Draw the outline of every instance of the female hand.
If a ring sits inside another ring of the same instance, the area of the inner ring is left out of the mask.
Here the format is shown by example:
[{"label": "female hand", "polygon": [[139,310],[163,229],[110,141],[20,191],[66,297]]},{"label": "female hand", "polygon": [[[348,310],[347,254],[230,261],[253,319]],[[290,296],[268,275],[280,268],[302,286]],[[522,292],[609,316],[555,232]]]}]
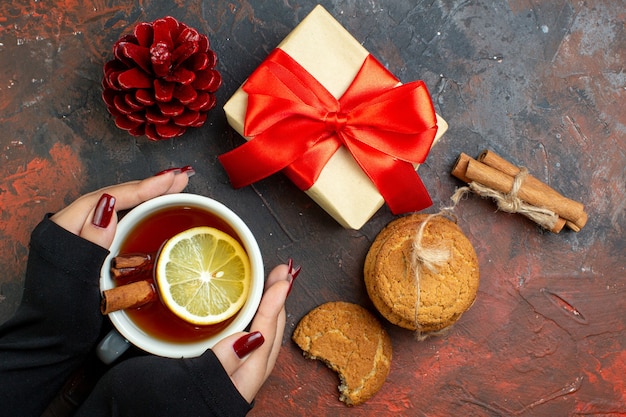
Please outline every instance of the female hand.
[{"label": "female hand", "polygon": [[52,216],[51,220],[67,230],[105,248],[109,248],[113,240],[117,225],[117,216],[116,211],[130,209],[143,202],[161,195],[180,192],[186,187],[189,177],[195,173],[191,167],[187,166],[182,168],[168,169],[152,177],[139,181],[133,181],[117,185],[109,186],[82,196],[65,208]]},{"label": "female hand", "polygon": [[288,265],[280,265],[274,268],[269,274],[265,284],[265,290],[256,315],[251,325],[250,333],[237,333],[222,340],[213,347],[214,352],[242,396],[250,403],[270,374],[274,366],[281,347],[286,318],[284,304],[295,279],[300,271],[300,267],[293,268],[291,259]]}]

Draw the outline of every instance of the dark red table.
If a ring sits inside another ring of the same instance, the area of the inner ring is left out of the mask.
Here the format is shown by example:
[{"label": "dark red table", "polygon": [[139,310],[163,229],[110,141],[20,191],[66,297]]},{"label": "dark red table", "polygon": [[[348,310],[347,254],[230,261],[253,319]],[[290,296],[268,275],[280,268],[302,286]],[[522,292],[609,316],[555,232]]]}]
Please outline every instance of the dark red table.
[{"label": "dark red table", "polygon": [[[282,352],[273,374],[259,395],[252,416],[336,415],[479,416],[626,416],[626,189],[626,72],[626,6],[623,0],[583,2],[527,0],[461,2],[363,1],[321,3],[374,55],[404,82],[423,78],[430,90],[437,110],[451,126],[419,171],[436,204],[426,212],[436,212],[462,184],[448,173],[460,151],[474,156],[487,147],[529,171],[568,197],[584,202],[590,217],[582,231],[550,234],[522,217],[498,212],[491,201],[469,196],[456,208],[459,224],[475,246],[480,261],[481,283],[476,303],[446,335],[418,343],[411,333],[384,322],[393,340],[394,354],[391,373],[380,393],[361,407],[349,409],[337,400],[337,377],[321,363],[305,360],[289,337],[299,319],[315,306],[334,299],[358,303],[374,311],[363,284],[362,270],[365,254],[379,230],[394,217],[385,206],[359,231],[343,229],[281,174],[235,192],[216,157],[243,141],[227,124],[221,106],[285,35],[312,9],[316,2],[254,1],[39,1],[7,0],[0,5],[0,247],[2,275],[0,279],[0,321],[6,320],[19,304],[30,230],[46,212],[56,211],[81,194],[109,184],[145,177],[170,166],[193,165],[197,173],[186,190],[221,200],[245,218],[260,241],[267,269],[291,256],[304,267],[287,304],[288,320]],[[219,104],[204,126],[173,140],[158,143],[131,137],[115,126],[101,99],[102,65],[112,57],[111,45],[136,23],[171,15],[209,35],[225,82],[218,93]]]}]

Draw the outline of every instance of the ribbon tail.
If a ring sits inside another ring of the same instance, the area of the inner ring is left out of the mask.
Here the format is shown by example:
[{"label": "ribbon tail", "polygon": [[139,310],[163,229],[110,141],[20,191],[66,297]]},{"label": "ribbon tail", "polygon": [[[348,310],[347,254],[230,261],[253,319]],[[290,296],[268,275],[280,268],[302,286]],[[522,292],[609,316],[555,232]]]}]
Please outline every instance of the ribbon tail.
[{"label": "ribbon tail", "polygon": [[323,168],[341,145],[335,134],[319,141],[316,145],[312,147],[299,158],[291,164],[283,169],[283,173],[301,190],[306,191],[313,186],[319,177]]},{"label": "ribbon tail", "polygon": [[249,141],[238,147],[224,154],[218,156],[218,159],[226,171],[229,177],[232,186],[236,189],[244,187],[271,175],[281,169],[259,163],[258,158],[253,141]]},{"label": "ribbon tail", "polygon": [[391,211],[394,215],[412,212],[417,212],[425,209],[433,205],[427,189],[411,163],[401,163],[407,166],[412,173],[406,177],[412,179],[403,185],[405,189],[399,192],[392,192],[388,194],[384,192],[381,194],[386,201]]},{"label": "ribbon tail", "polygon": [[391,157],[374,149],[363,149],[368,146],[355,141],[347,141],[346,144],[356,161],[376,186],[393,214],[395,215],[412,212],[420,211],[431,206],[432,201],[426,188],[416,171],[412,163],[399,160]]}]

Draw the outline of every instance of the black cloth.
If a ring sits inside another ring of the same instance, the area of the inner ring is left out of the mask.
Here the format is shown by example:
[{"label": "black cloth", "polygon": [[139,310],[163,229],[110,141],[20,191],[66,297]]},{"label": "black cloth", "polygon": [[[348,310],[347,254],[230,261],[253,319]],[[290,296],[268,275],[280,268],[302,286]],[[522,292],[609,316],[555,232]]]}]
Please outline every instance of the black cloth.
[{"label": "black cloth", "polygon": [[[65,230],[46,217],[32,232],[22,303],[14,316],[0,327],[0,416],[15,417],[40,416],[70,378],[92,354],[106,321],[100,312],[99,272],[108,251]],[[77,412],[75,416],[151,416],[244,416],[252,407],[239,393],[212,351],[208,350],[198,358],[171,359],[148,355],[134,356],[121,361],[104,373]]]}]

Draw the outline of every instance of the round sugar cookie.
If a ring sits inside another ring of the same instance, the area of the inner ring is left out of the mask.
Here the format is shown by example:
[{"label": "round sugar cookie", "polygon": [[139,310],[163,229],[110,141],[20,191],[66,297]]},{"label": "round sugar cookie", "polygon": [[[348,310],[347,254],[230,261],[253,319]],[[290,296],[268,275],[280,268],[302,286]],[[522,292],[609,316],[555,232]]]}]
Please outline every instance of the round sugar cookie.
[{"label": "round sugar cookie", "polygon": [[384,317],[392,323],[407,329],[426,332],[442,330],[455,322],[474,302],[479,284],[479,270],[477,256],[471,243],[455,223],[442,216],[431,216],[425,227],[421,243],[423,247],[448,249],[451,255],[446,262],[438,266],[434,272],[422,266],[419,272],[420,298],[416,321],[417,290],[415,272],[412,263],[413,242],[419,227],[429,216],[425,214],[413,214],[393,220],[378,234],[368,252],[364,266],[364,276],[367,292],[374,305]]},{"label": "round sugar cookie", "polygon": [[390,338],[378,320],[366,309],[358,305],[346,302],[330,302],[321,305],[312,310],[301,319],[292,336],[293,341],[302,349],[305,357],[320,360],[339,375],[340,381],[339,389],[341,401],[350,406],[361,404],[373,396],[382,386],[389,372],[392,355],[392,347]]}]

